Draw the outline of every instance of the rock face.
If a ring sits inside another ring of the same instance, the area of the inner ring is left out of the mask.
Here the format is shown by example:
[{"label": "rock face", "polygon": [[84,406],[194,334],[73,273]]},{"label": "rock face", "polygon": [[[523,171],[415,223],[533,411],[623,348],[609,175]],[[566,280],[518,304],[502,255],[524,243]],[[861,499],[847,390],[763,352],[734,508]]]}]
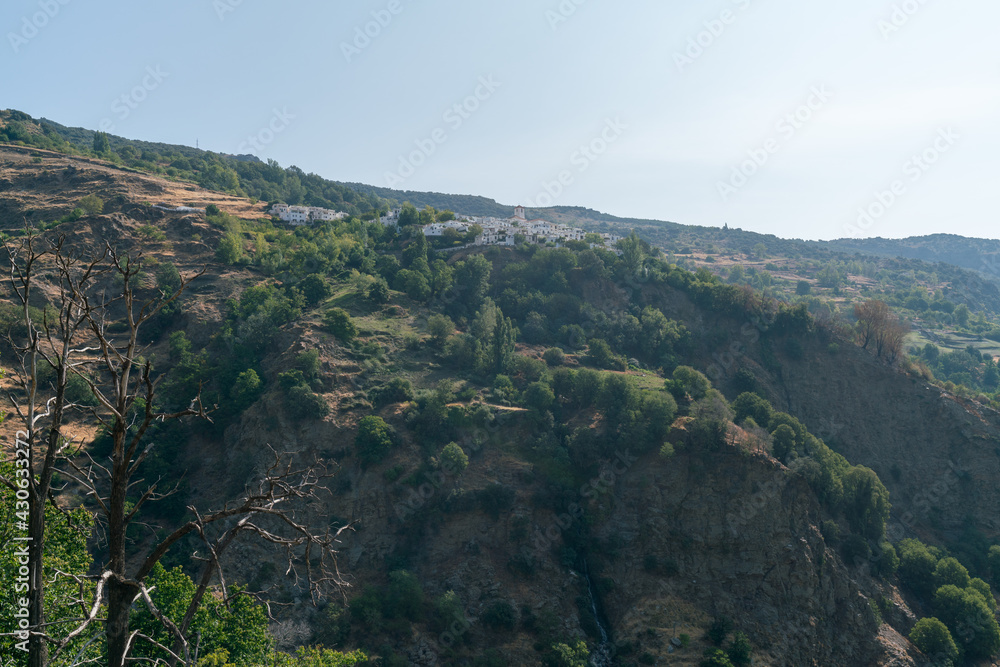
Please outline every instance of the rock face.
[{"label": "rock face", "polygon": [[817,343],[803,355],[807,362],[782,359],[780,371],[772,376],[771,385],[777,404],[800,418],[812,430],[853,463],[867,466],[876,471],[891,493],[894,523],[889,528],[892,539],[915,535],[934,541],[950,541],[959,537],[968,519],[991,540],[1000,536],[1000,487],[995,483],[1000,475],[1000,416],[995,411],[946,393],[942,390],[890,368],[859,348],[843,348],[833,356]]},{"label": "rock face", "polygon": [[[728,616],[760,648],[762,665],[886,665],[887,652],[878,638],[879,626],[868,597],[877,589],[869,579],[848,570],[818,532],[820,509],[807,486],[774,461],[731,448],[709,467],[695,455],[658,462],[655,458],[633,468],[617,486],[617,495],[607,500],[608,517],[596,531],[601,539],[622,545],[615,558],[595,557],[614,586],[603,602],[619,639],[640,642],[652,632],[669,638],[683,632],[699,638],[702,632],[679,629],[704,627],[705,616]],[[669,576],[663,573],[662,563],[669,563]]]}]

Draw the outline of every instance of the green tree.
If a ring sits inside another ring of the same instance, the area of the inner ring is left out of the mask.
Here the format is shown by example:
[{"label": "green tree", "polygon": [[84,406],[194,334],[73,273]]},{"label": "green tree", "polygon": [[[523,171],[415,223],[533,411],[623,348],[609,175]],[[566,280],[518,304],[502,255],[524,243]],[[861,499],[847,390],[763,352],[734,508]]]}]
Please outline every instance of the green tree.
[{"label": "green tree", "polygon": [[361,463],[365,466],[380,463],[392,449],[394,440],[394,431],[381,417],[370,415],[361,419],[355,443]]},{"label": "green tree", "polygon": [[590,655],[585,642],[582,640],[577,640],[574,644],[559,643],[555,644],[544,654],[542,663],[546,667],[587,667]]},{"label": "green tree", "polygon": [[1000,587],[1000,545],[992,545],[988,551],[987,560],[992,578],[993,586]]},{"label": "green tree", "polygon": [[253,403],[260,394],[263,384],[260,378],[254,369],[248,369],[238,375],[231,390],[230,395],[235,402],[237,411],[244,409]]},{"label": "green tree", "polygon": [[101,198],[93,194],[90,194],[83,197],[78,204],[88,215],[93,216],[101,214],[103,212],[105,203]]},{"label": "green tree", "polygon": [[890,509],[889,493],[874,471],[864,466],[852,466],[842,478],[845,512],[853,531],[871,540],[880,541],[883,536]]},{"label": "green tree", "polygon": [[[231,597],[225,602],[218,596],[209,595],[195,613],[188,628],[188,633],[193,644],[200,641],[201,651],[208,654],[225,650],[232,665],[252,665],[262,663],[270,652],[272,643],[268,630],[268,623],[264,609],[238,588],[228,591]],[[180,567],[168,570],[158,563],[149,576],[151,598],[159,612],[180,626],[198,587]],[[133,628],[167,647],[174,643],[174,638],[171,632],[144,606],[138,608],[133,618]],[[138,657],[166,660],[167,654],[161,649],[143,643],[134,654]]]},{"label": "green tree", "polygon": [[1000,650],[1000,628],[992,610],[977,590],[971,589],[964,590],[952,585],[945,585],[938,589],[934,596],[933,606],[937,617],[948,627],[967,659],[978,660],[991,656]]},{"label": "green tree", "polygon": [[955,309],[953,313],[956,324],[964,328],[969,324],[970,312],[966,304],[959,304]]},{"label": "green tree", "polygon": [[752,646],[746,634],[742,632],[737,632],[734,635],[727,652],[729,659],[735,667],[746,667],[750,665],[752,661]]},{"label": "green tree", "polygon": [[949,557],[939,560],[934,570],[933,577],[935,589],[945,585],[953,585],[963,589],[969,586],[970,578],[968,571],[958,560],[952,557]]},{"label": "green tree", "polygon": [[399,226],[404,228],[410,226],[419,224],[419,214],[415,206],[406,201],[401,208],[399,218]]},{"label": "green tree", "polygon": [[451,442],[442,449],[440,458],[443,468],[451,474],[461,474],[467,467],[469,463],[469,458],[462,448],[456,442]]},{"label": "green tree", "polygon": [[561,366],[565,360],[565,354],[561,348],[548,348],[543,354],[543,360],[550,366]]},{"label": "green tree", "polygon": [[442,314],[434,314],[428,317],[427,324],[427,330],[431,337],[433,344],[437,347],[442,347],[449,336],[455,332],[455,323],[448,317]]},{"label": "green tree", "polygon": [[390,293],[387,281],[380,277],[369,285],[366,292],[366,297],[368,301],[374,304],[379,305],[387,303],[390,299]]},{"label": "green tree", "polygon": [[308,275],[299,283],[298,288],[302,293],[307,304],[311,305],[315,305],[330,296],[332,292],[330,285],[321,275],[313,273]]},{"label": "green tree", "polygon": [[627,363],[624,357],[614,353],[606,340],[594,338],[589,341],[587,359],[589,363],[599,368],[613,370],[623,371],[627,369]]},{"label": "green tree", "polygon": [[734,667],[727,654],[722,649],[716,648],[708,648],[704,653],[704,659],[699,663],[701,667]]},{"label": "green tree", "polygon": [[521,403],[534,412],[543,414],[551,408],[555,402],[555,396],[549,385],[543,382],[534,382],[527,387],[524,392]]},{"label": "green tree", "polygon": [[234,231],[227,231],[220,240],[218,248],[216,252],[216,257],[222,262],[228,265],[234,265],[242,263],[245,258],[244,246],[242,235]]},{"label": "green tree", "polygon": [[933,576],[938,559],[924,544],[917,540],[908,538],[901,541],[896,547],[900,558],[899,575],[902,581],[917,593],[923,596],[928,596],[934,591]]},{"label": "green tree", "polygon": [[735,413],[735,419],[736,423],[742,423],[745,419],[750,418],[754,420],[757,424],[766,425],[770,423],[772,417],[773,409],[770,403],[755,393],[748,392],[744,392],[737,397],[732,406]]},{"label": "green tree", "polygon": [[666,389],[680,402],[686,403],[689,399],[695,401],[703,398],[711,387],[711,383],[705,375],[689,366],[679,366],[673,371],[672,380],[666,381]]},{"label": "green tree", "polygon": [[358,334],[358,329],[347,312],[340,308],[335,308],[326,312],[323,321],[327,330],[343,342],[351,342]]},{"label": "green tree", "polygon": [[95,132],[93,138],[93,151],[99,155],[107,153],[110,151],[110,144],[108,135],[103,132]]}]

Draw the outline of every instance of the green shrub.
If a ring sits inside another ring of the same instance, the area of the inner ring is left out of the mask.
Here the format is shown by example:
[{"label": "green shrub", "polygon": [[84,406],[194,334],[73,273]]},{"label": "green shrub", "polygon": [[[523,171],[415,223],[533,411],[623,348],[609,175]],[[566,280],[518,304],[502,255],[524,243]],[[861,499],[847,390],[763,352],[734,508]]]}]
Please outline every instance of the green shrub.
[{"label": "green shrub", "polygon": [[709,641],[717,646],[721,646],[725,641],[728,635],[733,630],[733,623],[728,617],[720,616],[714,619],[707,632],[706,636]]},{"label": "green shrub", "polygon": [[590,655],[585,642],[582,640],[578,640],[573,644],[559,643],[552,645],[548,651],[543,655],[542,664],[546,667],[587,667]]},{"label": "green shrub", "polygon": [[296,417],[306,419],[321,419],[329,413],[329,406],[321,396],[316,394],[308,387],[304,385],[298,385],[289,389],[286,395],[286,404],[291,414]]},{"label": "green shrub", "polygon": [[455,323],[448,317],[442,314],[434,314],[428,317],[427,324],[427,330],[431,337],[432,343],[437,347],[443,347],[446,341],[455,331]]},{"label": "green shrub", "polygon": [[561,348],[548,348],[543,354],[543,360],[550,366],[561,366],[565,361],[565,354]]},{"label": "green shrub", "polygon": [[976,660],[987,658],[1000,650],[1000,630],[992,608],[983,598],[979,591],[972,588],[961,589],[953,585],[945,585],[938,589],[934,596],[933,605],[935,616],[941,620],[958,640],[958,644],[967,659]]},{"label": "green shrub", "polygon": [[924,654],[934,660],[935,664],[949,664],[959,656],[959,651],[948,628],[938,618],[921,618],[914,626],[909,635],[910,641]]},{"label": "green shrub", "polygon": [[421,620],[423,615],[424,595],[420,582],[415,575],[404,570],[397,570],[389,573],[389,583],[383,606],[383,612],[387,618],[401,617],[413,622]]},{"label": "green shrub", "polygon": [[78,204],[86,213],[88,215],[92,216],[101,214],[104,210],[105,202],[98,196],[91,194],[83,197]]},{"label": "green shrub", "polygon": [[363,466],[380,463],[393,447],[394,431],[381,417],[370,415],[365,417],[360,421],[358,433],[355,440],[355,445],[358,451],[359,458]]},{"label": "green shrub", "polygon": [[509,601],[503,600],[496,600],[488,606],[482,615],[482,621],[485,626],[497,630],[506,630],[510,631],[515,628],[517,621],[517,613],[515,608]]},{"label": "green shrub", "polygon": [[442,449],[440,456],[442,467],[448,474],[457,475],[462,473],[468,465],[469,461],[467,454],[464,451],[457,443],[451,442]]},{"label": "green shrub", "polygon": [[710,648],[705,651],[703,660],[699,663],[701,667],[734,667],[727,654],[722,649],[716,648]]},{"label": "green shrub", "polygon": [[711,387],[711,383],[705,375],[689,366],[679,366],[673,371],[672,380],[666,381],[666,388],[675,398],[680,403],[687,403],[689,399],[695,401],[703,398]]},{"label": "green shrub", "polygon": [[390,299],[390,293],[388,285],[384,278],[379,277],[368,286],[365,296],[368,301],[373,304],[379,305],[387,303]]},{"label": "green shrub", "polygon": [[727,651],[729,659],[735,667],[746,667],[752,663],[752,647],[747,636],[741,632],[736,632]]},{"label": "green shrub", "polygon": [[333,308],[324,315],[323,322],[328,331],[339,339],[344,342],[349,342],[358,336],[358,329],[347,312],[340,308]]},{"label": "green shrub", "polygon": [[736,423],[742,423],[746,418],[751,418],[758,424],[769,424],[773,413],[773,409],[770,403],[755,393],[745,392],[738,396],[732,405],[735,415],[734,419]]},{"label": "green shrub", "polygon": [[970,576],[967,569],[956,559],[952,557],[940,559],[934,570],[933,577],[934,587],[939,588],[946,585],[953,585],[963,589],[969,586],[970,580]]},{"label": "green shrub", "polygon": [[926,545],[914,539],[904,539],[897,546],[900,562],[898,571],[901,580],[919,595],[928,596],[934,591],[934,584],[933,575],[939,558],[929,550]]}]

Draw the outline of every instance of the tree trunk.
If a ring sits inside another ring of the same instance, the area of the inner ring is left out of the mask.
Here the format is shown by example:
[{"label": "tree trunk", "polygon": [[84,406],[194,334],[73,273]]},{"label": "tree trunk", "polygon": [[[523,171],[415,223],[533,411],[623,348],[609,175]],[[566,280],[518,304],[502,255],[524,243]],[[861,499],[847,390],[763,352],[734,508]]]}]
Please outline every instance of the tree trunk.
[{"label": "tree trunk", "polygon": [[[29,561],[30,575],[29,616],[32,626],[41,632],[45,622],[44,597],[44,521],[45,497],[38,498],[37,488],[31,493],[30,500],[29,534],[33,540],[29,545]],[[45,667],[48,663],[48,645],[40,634],[32,634],[29,643],[29,667]]]},{"label": "tree trunk", "polygon": [[106,626],[109,667],[124,667],[129,635],[129,626],[131,606],[138,592],[135,586],[128,584],[116,577],[112,577],[108,582],[107,593],[107,619]]},{"label": "tree trunk", "polygon": [[109,569],[113,574],[108,587],[108,613],[106,626],[109,667],[123,667],[128,645],[130,613],[132,603],[139,591],[135,586],[127,583],[125,550],[126,538],[126,502],[128,478],[127,473],[128,463],[125,459],[125,426],[120,419],[116,419],[113,428],[113,453],[112,484],[108,507]]}]

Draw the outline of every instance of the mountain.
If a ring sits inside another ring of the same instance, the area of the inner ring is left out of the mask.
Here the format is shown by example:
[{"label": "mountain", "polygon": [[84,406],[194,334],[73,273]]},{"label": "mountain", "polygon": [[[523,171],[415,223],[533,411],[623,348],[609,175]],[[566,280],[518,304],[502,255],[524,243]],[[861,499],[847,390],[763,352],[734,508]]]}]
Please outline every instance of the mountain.
[{"label": "mountain", "polygon": [[[299,647],[323,645],[338,652],[361,651],[381,664],[617,664],[749,664],[804,665],[928,665],[933,660],[908,639],[919,619],[941,618],[968,664],[993,664],[1000,645],[996,606],[1000,450],[997,393],[984,385],[991,360],[976,358],[977,391],[944,386],[902,348],[863,347],[845,307],[881,296],[894,303],[929,288],[925,311],[966,305],[967,329],[981,313],[985,335],[992,333],[996,285],[960,269],[911,260],[857,258],[842,251],[741,232],[617,218],[570,207],[541,211],[548,218],[596,225],[634,225],[642,236],[623,240],[618,253],[582,246],[436,249],[417,228],[389,229],[369,219],[389,194],[320,182],[277,167],[200,153],[184,155],[197,181],[217,167],[235,173],[238,187],[228,194],[183,180],[171,147],[142,147],[131,165],[29,145],[0,145],[0,230],[9,244],[26,238],[24,227],[84,258],[106,247],[144,259],[136,287],[145,298],[172,293],[180,276],[197,276],[177,302],[144,327],[142,356],[161,377],[155,398],[164,410],[183,410],[199,390],[212,418],[155,424],[136,475],[174,489],[171,496],[141,507],[128,549],[147,548],[188,520],[242,498],[280,452],[298,467],[320,459],[337,471],[318,496],[294,505],[296,519],[316,532],[341,529],[338,565],[350,586],[326,591],[315,607],[308,582],[287,575],[289,562],[312,561],[263,539],[240,538],[222,555],[227,587],[240,586],[271,606],[271,621],[255,603],[199,619],[203,653],[219,664],[316,664],[291,655]],[[290,188],[297,180],[308,196],[355,207],[348,219],[291,229],[266,217],[265,199],[241,196],[254,187]],[[191,536],[167,551],[150,597],[163,608],[180,609],[172,595],[196,581],[205,557],[204,542]],[[100,406],[72,411],[64,434],[85,447],[73,462],[106,462],[111,452]],[[99,528],[66,559],[76,575],[103,571],[108,552]],[[62,149],[70,134],[7,114],[2,129]],[[46,266],[29,313],[39,321],[61,302],[57,271]],[[100,515],[101,508],[66,474],[54,502]],[[0,328],[18,338],[21,309],[7,288],[0,304]],[[138,604],[134,622],[148,633],[164,632]],[[73,401],[94,406],[90,384],[73,383]],[[119,336],[125,311],[114,303],[106,331]],[[11,378],[21,365],[8,345],[0,357]],[[10,414],[0,429],[11,443],[19,420]],[[122,285],[104,276],[96,293],[111,294]],[[100,634],[82,636],[99,663]],[[6,576],[17,564],[6,550],[0,561]],[[246,641],[262,626],[269,640]],[[800,280],[810,284],[810,294],[794,294]],[[109,379],[87,367],[98,387]],[[6,587],[0,606],[14,608]]]}]

